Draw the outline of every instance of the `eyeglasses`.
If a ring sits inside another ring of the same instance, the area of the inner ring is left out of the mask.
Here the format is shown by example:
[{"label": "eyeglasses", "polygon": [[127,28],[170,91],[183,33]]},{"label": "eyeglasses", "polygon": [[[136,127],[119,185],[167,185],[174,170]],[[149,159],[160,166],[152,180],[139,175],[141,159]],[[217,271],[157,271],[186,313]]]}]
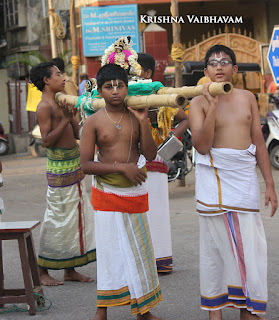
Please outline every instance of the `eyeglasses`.
[{"label": "eyeglasses", "polygon": [[220,60],[212,60],[208,61],[207,65],[211,66],[212,67],[217,67],[219,63],[220,63],[220,64],[222,67],[227,66],[230,64],[232,64],[232,61],[231,61],[227,59],[221,59],[223,60],[218,61]]}]

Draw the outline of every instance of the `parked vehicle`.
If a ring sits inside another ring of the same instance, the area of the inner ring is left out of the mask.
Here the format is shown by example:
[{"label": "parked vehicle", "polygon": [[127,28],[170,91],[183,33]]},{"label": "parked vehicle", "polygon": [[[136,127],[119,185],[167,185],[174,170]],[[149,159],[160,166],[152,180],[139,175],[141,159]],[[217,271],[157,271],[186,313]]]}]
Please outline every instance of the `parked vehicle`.
[{"label": "parked vehicle", "polygon": [[0,156],[3,155],[7,154],[9,149],[9,143],[7,138],[4,132],[4,129],[2,124],[0,121]]},{"label": "parked vehicle", "polygon": [[29,134],[30,136],[30,140],[29,144],[31,151],[32,155],[36,155],[40,157],[46,157],[47,153],[47,149],[43,144],[43,143],[39,126],[40,125],[36,124],[33,129]]},{"label": "parked vehicle", "polygon": [[273,94],[269,94],[269,103],[273,105],[276,110],[279,110],[279,96],[277,96]]},{"label": "parked vehicle", "polygon": [[194,154],[195,150],[192,146],[191,136],[191,132],[188,128],[187,130],[183,135],[181,141],[183,145],[183,149],[173,156],[172,159],[167,162],[168,168],[169,166],[168,177],[168,182],[174,181],[176,179],[181,179],[181,180],[192,170],[194,163]]},{"label": "parked vehicle", "polygon": [[263,134],[266,144],[267,149],[269,153],[271,164],[272,164],[274,168],[279,169],[279,110],[274,110],[267,113],[267,117],[265,118],[261,118],[262,130]]}]

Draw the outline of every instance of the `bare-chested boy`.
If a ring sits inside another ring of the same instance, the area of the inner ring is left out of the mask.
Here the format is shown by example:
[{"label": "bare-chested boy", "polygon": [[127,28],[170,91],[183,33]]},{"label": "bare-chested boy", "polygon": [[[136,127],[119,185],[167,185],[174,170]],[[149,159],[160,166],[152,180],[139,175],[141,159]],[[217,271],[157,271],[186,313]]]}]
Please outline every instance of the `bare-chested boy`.
[{"label": "bare-chested boy", "polygon": [[75,271],[74,267],[81,266],[96,260],[93,230],[93,213],[89,206],[85,193],[85,188],[83,180],[84,175],[80,169],[79,148],[76,142],[79,137],[79,125],[74,116],[74,112],[70,110],[65,102],[61,107],[55,102],[55,94],[63,90],[65,86],[65,79],[52,61],[36,65],[32,68],[30,74],[30,79],[37,88],[42,91],[42,99],[38,106],[36,115],[41,132],[43,142],[47,149],[47,178],[48,182],[47,199],[47,207],[41,229],[38,263],[40,270],[40,276],[42,284],[52,286],[64,284],[63,282],[51,277],[47,269],[65,269],[64,280],[69,281],[92,282],[93,279],[86,277]]},{"label": "bare-chested boy", "polygon": [[[265,207],[271,202],[271,217],[275,213],[278,204],[273,181],[268,154],[261,131],[257,102],[253,94],[247,90],[234,89],[230,95],[210,96],[207,83],[203,91],[203,96],[198,96],[191,101],[189,118],[194,147],[198,150],[196,161],[196,189],[197,211],[200,216],[200,274],[201,308],[209,311],[209,319],[222,320],[221,309],[226,306],[232,306],[240,309],[240,319],[259,319],[258,314],[265,314],[267,297],[267,259],[265,235],[259,211],[259,192],[256,171],[256,161],[266,182],[265,201]],[[206,52],[204,73],[214,82],[232,81],[232,75],[238,73],[234,51],[222,45],[216,45]]]},{"label": "bare-chested boy", "polygon": [[[95,231],[97,255],[97,309],[94,320],[107,320],[107,307],[130,304],[133,314],[137,314],[137,319],[154,320],[159,320],[148,311],[162,300],[146,213],[148,209],[148,195],[145,162],[153,160],[156,155],[157,147],[152,137],[148,121],[147,109],[141,110],[135,110],[125,107],[124,99],[128,91],[128,83],[126,71],[116,64],[107,64],[98,71],[97,78],[98,92],[105,100],[106,106],[87,119],[84,125],[81,142],[81,165],[84,173],[94,175],[92,179],[92,204],[95,211]],[[98,159],[94,159],[95,144],[98,148]]]}]

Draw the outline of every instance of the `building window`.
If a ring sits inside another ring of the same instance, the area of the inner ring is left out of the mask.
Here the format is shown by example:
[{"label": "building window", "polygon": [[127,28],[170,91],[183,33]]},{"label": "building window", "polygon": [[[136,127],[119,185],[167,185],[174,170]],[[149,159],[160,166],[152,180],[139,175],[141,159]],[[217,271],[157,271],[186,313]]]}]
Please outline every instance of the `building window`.
[{"label": "building window", "polygon": [[6,25],[7,27],[11,27],[19,25],[18,24],[18,0],[4,0],[5,7]]},{"label": "building window", "polygon": [[47,17],[48,18],[44,18],[40,21],[42,21],[42,25],[41,40],[41,44],[42,46],[46,46],[50,44],[50,31],[49,22],[49,18]]}]

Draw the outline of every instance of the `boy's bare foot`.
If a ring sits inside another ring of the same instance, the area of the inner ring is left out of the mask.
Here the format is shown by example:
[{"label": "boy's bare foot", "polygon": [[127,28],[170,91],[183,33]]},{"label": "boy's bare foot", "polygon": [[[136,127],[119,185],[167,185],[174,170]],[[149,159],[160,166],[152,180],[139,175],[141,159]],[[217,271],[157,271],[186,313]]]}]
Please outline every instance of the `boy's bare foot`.
[{"label": "boy's bare foot", "polygon": [[137,316],[137,320],[163,320],[160,318],[156,317],[153,315],[148,311],[148,312],[142,315],[138,314]]},{"label": "boy's bare foot", "polygon": [[87,282],[91,282],[95,281],[91,278],[85,276],[77,272],[73,269],[67,269],[66,271],[65,269],[64,280],[66,281],[70,281]]},{"label": "boy's bare foot", "polygon": [[258,315],[253,314],[252,313],[245,309],[241,309],[240,312],[240,320],[255,320],[259,319],[261,320],[265,320],[267,319],[258,316]]},{"label": "boy's bare foot", "polygon": [[216,310],[212,311],[209,311],[209,320],[222,320],[222,311],[220,310]]},{"label": "boy's bare foot", "polygon": [[40,276],[40,280],[42,284],[42,285],[47,286],[55,286],[62,285],[65,283],[62,281],[60,281],[54,278],[49,275],[47,270],[43,269],[40,268],[39,270]]},{"label": "boy's bare foot", "polygon": [[93,319],[94,320],[107,320],[107,308],[105,307],[98,307],[95,315]]}]

